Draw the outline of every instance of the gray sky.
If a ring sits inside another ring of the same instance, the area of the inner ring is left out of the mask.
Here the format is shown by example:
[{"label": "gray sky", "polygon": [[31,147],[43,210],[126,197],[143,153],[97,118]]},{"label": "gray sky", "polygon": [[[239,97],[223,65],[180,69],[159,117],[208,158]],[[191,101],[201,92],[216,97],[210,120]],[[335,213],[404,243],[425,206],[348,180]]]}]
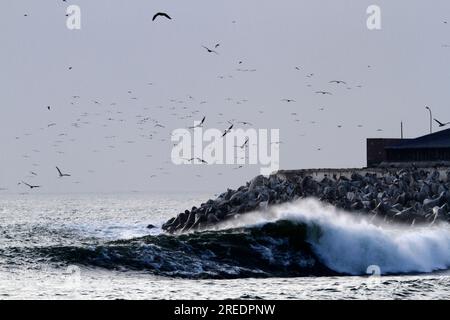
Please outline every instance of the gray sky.
[{"label": "gray sky", "polygon": [[[404,122],[406,137],[413,137],[428,133],[428,117],[424,106],[429,105],[438,119],[449,122],[450,38],[450,2],[444,0],[428,1],[300,1],[232,0],[222,1],[176,0],[153,1],[85,0],[64,2],[56,0],[5,0],[0,2],[0,188],[8,188],[10,192],[29,191],[16,183],[21,180],[44,186],[37,192],[196,191],[219,191],[238,186],[259,173],[259,166],[254,165],[236,169],[236,165],[206,166],[173,165],[170,158],[172,146],[170,135],[172,130],[189,126],[206,115],[206,128],[226,129],[228,119],[251,121],[256,129],[280,128],[280,168],[356,167],[365,166],[365,138],[370,137],[399,137],[400,120]],[[82,30],[67,30],[65,11],[69,3],[81,6]],[[366,26],[366,9],[371,3],[381,6],[382,30],[369,31]],[[153,23],[150,18],[158,11],[168,12],[174,20],[159,19]],[[72,174],[70,178],[58,179],[55,165]],[[207,53],[201,45],[212,47],[219,42],[219,55]],[[155,128],[153,122],[138,123],[147,116],[163,124],[166,128]],[[345,80],[349,85],[329,84],[329,80]],[[315,94],[319,90],[331,91],[333,96]],[[296,99],[291,103],[281,102],[283,98]],[[185,118],[195,110],[200,111],[191,118]],[[236,71],[240,69],[257,69],[253,72]]]}]

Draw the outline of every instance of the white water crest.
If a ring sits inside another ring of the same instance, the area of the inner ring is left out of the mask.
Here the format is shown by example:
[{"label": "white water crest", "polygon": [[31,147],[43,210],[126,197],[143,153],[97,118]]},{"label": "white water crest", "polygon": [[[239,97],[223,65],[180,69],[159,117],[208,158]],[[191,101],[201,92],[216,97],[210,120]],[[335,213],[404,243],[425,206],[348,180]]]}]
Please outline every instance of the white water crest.
[{"label": "white water crest", "polygon": [[354,213],[348,213],[322,203],[314,199],[306,199],[284,205],[274,207],[268,211],[257,212],[241,215],[233,221],[222,224],[221,228],[239,227],[283,220],[287,220],[306,224],[311,231],[308,240],[318,257],[331,269],[338,272],[354,275],[362,275],[367,274],[368,267],[374,265],[380,268],[381,274],[424,273],[450,268],[450,225],[446,223],[432,226],[418,226],[412,227],[395,225],[372,221],[369,217],[359,216]]}]

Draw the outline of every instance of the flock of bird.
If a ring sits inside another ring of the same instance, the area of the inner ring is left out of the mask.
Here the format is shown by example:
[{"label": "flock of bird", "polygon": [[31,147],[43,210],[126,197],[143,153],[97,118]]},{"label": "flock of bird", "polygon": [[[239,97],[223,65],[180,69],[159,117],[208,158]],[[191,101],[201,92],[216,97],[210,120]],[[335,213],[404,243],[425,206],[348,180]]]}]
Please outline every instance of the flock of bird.
[{"label": "flock of bird", "polygon": [[[92,112],[84,112],[78,115],[69,125],[74,129],[80,129],[91,125],[93,117],[101,118],[104,122],[100,127],[108,128],[114,123],[118,125],[130,122],[118,107],[118,102],[106,102],[99,99],[83,98],[79,95],[72,95],[70,99],[70,105],[77,106],[92,104],[105,109],[101,111]],[[199,107],[208,103],[207,99],[199,100],[187,93],[186,98],[169,99],[170,107],[160,105],[152,108],[160,109],[170,116],[183,121],[191,120],[202,116],[202,120],[197,125],[185,127],[191,130],[205,126],[207,122],[207,116],[203,114]],[[135,123],[139,138],[149,140],[164,142],[170,140],[169,128],[154,116],[148,116],[151,107],[143,107],[142,112],[135,115]],[[216,122],[224,127],[222,137],[228,135],[235,126],[253,126],[252,122],[239,119],[226,119],[224,113],[220,112],[215,115],[224,119]],[[58,154],[65,154],[59,149],[66,141],[75,142],[74,138],[66,140],[70,135],[66,132],[57,133],[58,138],[54,141],[53,146]],[[172,161],[166,160],[149,177],[153,179],[161,175],[167,175],[172,174],[168,168]],[[207,54],[219,55],[220,42],[211,46],[199,45]],[[336,79],[328,81],[328,85],[351,90],[351,86],[344,80]],[[107,141],[112,141],[107,144],[106,149],[116,149],[117,145],[112,142],[118,139],[117,135],[111,134],[103,137]],[[246,68],[243,60],[239,60],[235,72],[257,72],[255,68]],[[163,19],[172,20],[171,16],[164,12],[158,12],[151,17],[153,22]],[[18,184],[33,190],[43,186],[31,183],[22,179]],[[204,159],[198,157],[183,158],[186,162],[208,164]],[[247,103],[249,99],[235,99],[227,96],[226,102],[234,102],[238,105]],[[323,96],[333,96],[333,92],[328,90],[316,90],[312,93]],[[57,174],[59,178],[69,178],[73,175],[65,173],[56,165]],[[128,99],[135,101],[139,100],[133,90],[127,90]],[[50,121],[45,129],[50,130],[59,128],[59,123]],[[291,97],[281,98],[281,102],[296,104],[296,100]],[[250,142],[248,137],[244,143],[234,147],[243,149],[248,148]],[[301,122],[296,111],[289,114],[295,122]],[[305,76],[308,80],[317,77],[314,73],[307,72]],[[450,124],[433,119],[441,128]],[[300,66],[294,66],[293,70],[297,72],[303,72],[304,68]],[[136,139],[129,139],[122,142],[130,145],[135,143]],[[48,112],[53,112],[55,108],[50,105],[44,106]],[[33,178],[39,175],[32,170],[27,178]],[[222,79],[226,77],[232,78],[236,75],[219,75],[218,78]],[[97,153],[101,152],[100,147],[91,151]],[[362,89],[364,85],[358,84],[354,88]],[[28,154],[24,154],[24,158],[29,159],[33,158]],[[241,169],[244,165],[237,165],[233,169]],[[197,104],[199,108],[191,108],[191,104]],[[145,154],[147,158],[152,158],[154,154]],[[146,86],[153,86],[154,82],[148,82]],[[73,67],[68,65],[67,70],[72,71]],[[326,107],[320,107],[318,111],[324,111]],[[265,110],[258,110],[258,114],[263,114]],[[338,129],[342,128],[343,124],[337,124]],[[323,147],[317,147],[316,151],[321,151]],[[127,161],[121,158],[120,163],[124,163]],[[39,167],[39,165],[33,162],[32,166]],[[357,128],[362,128],[363,124],[358,124]],[[378,127],[377,132],[384,131]],[[317,121],[310,121],[312,125]],[[33,152],[40,152],[36,148]],[[88,173],[95,173],[92,169]],[[247,153],[244,158],[249,158]],[[369,64],[368,69],[373,68]],[[22,139],[18,135],[17,140]],[[220,171],[217,175],[223,175]],[[196,177],[202,177],[198,173]],[[80,181],[74,181],[77,185]],[[308,88],[313,85],[307,84]],[[31,134],[24,134],[25,137]]]}]

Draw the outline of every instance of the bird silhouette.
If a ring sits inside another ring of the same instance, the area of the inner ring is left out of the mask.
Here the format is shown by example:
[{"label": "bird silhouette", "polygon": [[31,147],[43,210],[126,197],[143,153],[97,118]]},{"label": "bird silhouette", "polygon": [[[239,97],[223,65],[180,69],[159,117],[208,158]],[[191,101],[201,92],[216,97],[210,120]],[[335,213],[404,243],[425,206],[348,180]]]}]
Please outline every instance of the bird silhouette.
[{"label": "bird silhouette", "polygon": [[158,17],[164,17],[170,20],[172,19],[167,13],[161,12],[156,13],[153,17],[152,20],[152,21],[156,21],[154,20]]},{"label": "bird silhouette", "polygon": [[56,168],[58,172],[60,178],[65,177],[69,177],[72,175],[68,174],[63,174],[60,169],[56,166]]},{"label": "bird silhouette", "polygon": [[249,140],[248,136],[245,141],[240,147],[242,149],[244,149],[247,145],[249,141]]},{"label": "bird silhouette", "polygon": [[327,95],[332,95],[332,93],[327,91],[317,91],[314,93],[318,94]]},{"label": "bird silhouette", "polygon": [[251,126],[252,124],[252,123],[245,121],[240,121],[237,123],[244,125],[244,126],[247,125]]},{"label": "bird silhouette", "polygon": [[200,123],[197,125],[190,127],[189,128],[189,129],[193,129],[198,127],[202,127],[205,121],[206,117],[204,116]]},{"label": "bird silhouette", "polygon": [[22,182],[23,184],[27,186],[31,189],[38,188],[42,187],[41,186],[35,185],[31,185],[23,181]]},{"label": "bird silhouette", "polygon": [[225,130],[222,136],[223,137],[229,133],[233,127],[235,125],[231,124],[231,126],[227,129]]},{"label": "bird silhouette", "polygon": [[433,120],[438,123],[439,127],[444,127],[450,124],[450,122],[444,123],[443,123],[436,119]]},{"label": "bird silhouette", "polygon": [[187,161],[192,162],[196,160],[202,163],[207,164],[208,164],[208,162],[198,157],[194,157],[192,158],[182,158],[182,159]]},{"label": "bird silhouette", "polygon": [[338,80],[333,80],[328,83],[344,84],[348,84],[344,81]]},{"label": "bird silhouette", "polygon": [[202,163],[207,164],[209,163],[207,161],[197,157],[196,160],[197,160]]},{"label": "bird silhouette", "polygon": [[210,49],[207,47],[203,45],[202,46],[203,48],[207,50],[208,53],[213,53],[218,54],[218,52],[214,50]]}]

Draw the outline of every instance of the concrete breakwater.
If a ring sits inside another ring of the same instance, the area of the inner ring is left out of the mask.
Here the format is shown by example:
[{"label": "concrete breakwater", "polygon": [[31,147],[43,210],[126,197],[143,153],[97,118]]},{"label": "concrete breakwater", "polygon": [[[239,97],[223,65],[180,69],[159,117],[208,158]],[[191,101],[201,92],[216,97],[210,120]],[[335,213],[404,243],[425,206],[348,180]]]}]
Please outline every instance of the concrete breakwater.
[{"label": "concrete breakwater", "polygon": [[162,228],[169,233],[198,230],[252,211],[266,209],[270,206],[305,198],[312,197],[341,209],[358,214],[379,218],[388,223],[419,224],[432,224],[442,221],[450,222],[450,167],[430,167],[418,168],[414,166],[399,168],[326,169],[290,170],[281,170],[267,177],[258,176],[236,190],[229,189],[215,199],[211,199],[197,207],[185,211],[163,224]]}]

